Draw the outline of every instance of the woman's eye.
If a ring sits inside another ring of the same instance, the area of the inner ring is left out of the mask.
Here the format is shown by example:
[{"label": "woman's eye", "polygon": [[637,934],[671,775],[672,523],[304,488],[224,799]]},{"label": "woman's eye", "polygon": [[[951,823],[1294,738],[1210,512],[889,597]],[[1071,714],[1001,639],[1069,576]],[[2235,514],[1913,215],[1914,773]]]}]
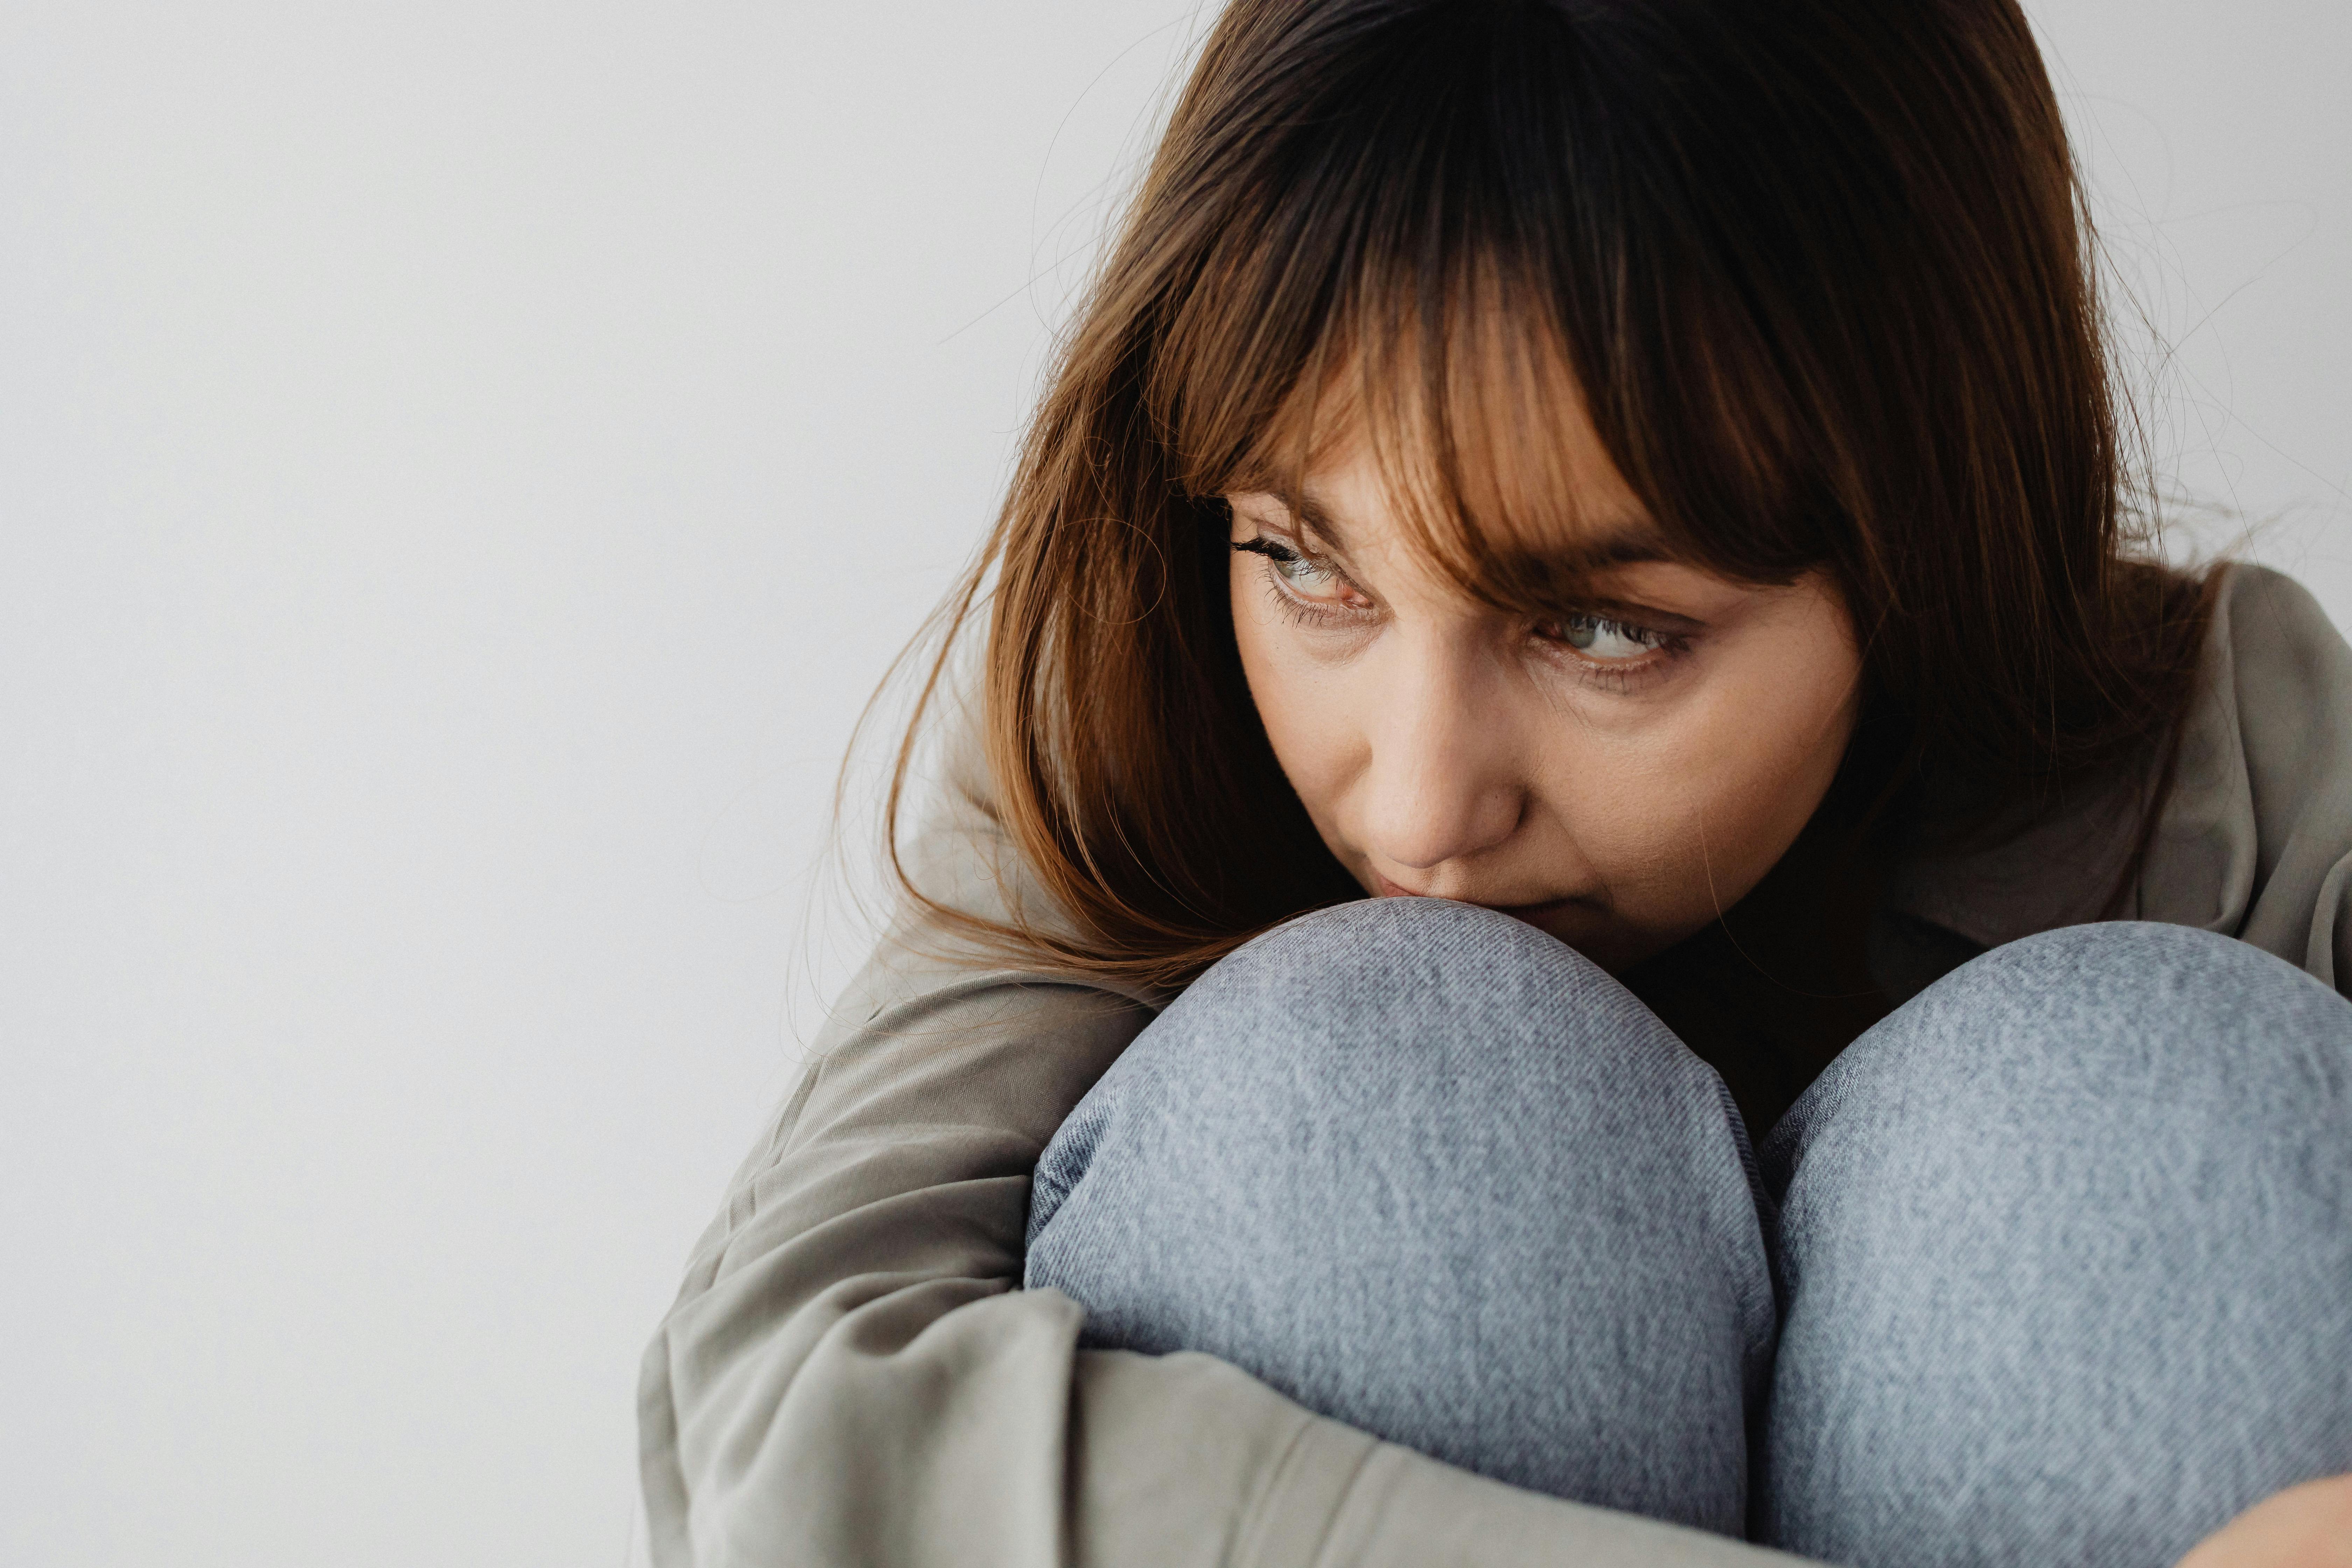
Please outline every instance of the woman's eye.
[{"label": "woman's eye", "polygon": [[1345,599],[1350,586],[1333,563],[1266,537],[1234,542],[1234,550],[1262,556],[1281,580],[1286,591],[1304,600]]},{"label": "woman's eye", "polygon": [[1269,556],[1276,571],[1293,587],[1311,595],[1328,591],[1338,583],[1338,574],[1328,563],[1315,558],[1286,551],[1282,554]]},{"label": "woman's eye", "polygon": [[1596,616],[1581,614],[1565,616],[1548,629],[1550,635],[1589,658],[1601,662],[1637,660],[1655,650],[1665,640],[1659,633]]}]

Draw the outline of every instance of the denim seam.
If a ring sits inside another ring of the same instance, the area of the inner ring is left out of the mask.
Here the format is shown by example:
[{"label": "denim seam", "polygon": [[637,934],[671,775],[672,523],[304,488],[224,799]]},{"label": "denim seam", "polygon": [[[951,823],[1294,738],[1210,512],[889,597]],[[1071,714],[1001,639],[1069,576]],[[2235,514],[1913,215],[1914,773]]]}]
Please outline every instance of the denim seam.
[{"label": "denim seam", "polygon": [[[1716,1230],[1717,1253],[1733,1289],[1749,1345],[1759,1352],[1768,1352],[1777,1335],[1778,1308],[1770,1275],[1770,1236],[1777,1212],[1762,1182],[1759,1165],[1736,1102],[1727,1084],[1711,1070],[1725,1115],[1725,1131],[1733,1142],[1746,1181],[1748,1205],[1753,1220],[1751,1234],[1759,1245],[1756,1257],[1743,1256],[1738,1244],[1739,1227],[1734,1226]],[[1758,1265],[1762,1264],[1762,1279],[1759,1287]]]}]

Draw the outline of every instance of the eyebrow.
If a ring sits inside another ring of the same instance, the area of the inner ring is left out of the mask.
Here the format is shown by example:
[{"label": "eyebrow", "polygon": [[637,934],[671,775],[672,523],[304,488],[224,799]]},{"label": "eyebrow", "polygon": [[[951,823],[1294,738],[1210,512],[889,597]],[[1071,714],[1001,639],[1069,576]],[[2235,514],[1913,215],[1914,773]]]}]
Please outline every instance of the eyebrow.
[{"label": "eyebrow", "polygon": [[[1675,559],[1647,518],[1633,516],[1614,519],[1589,536],[1544,550],[1516,548],[1496,552],[1495,562],[1507,580],[1565,585],[1608,570],[1635,564],[1665,562]],[[1324,500],[1309,486],[1296,496],[1275,496],[1297,522],[1315,532],[1334,552],[1349,553],[1345,533]]]},{"label": "eyebrow", "polygon": [[1281,496],[1276,497],[1296,520],[1319,535],[1334,551],[1346,554],[1348,548],[1343,531],[1326,504],[1312,488],[1308,487],[1294,497]]}]

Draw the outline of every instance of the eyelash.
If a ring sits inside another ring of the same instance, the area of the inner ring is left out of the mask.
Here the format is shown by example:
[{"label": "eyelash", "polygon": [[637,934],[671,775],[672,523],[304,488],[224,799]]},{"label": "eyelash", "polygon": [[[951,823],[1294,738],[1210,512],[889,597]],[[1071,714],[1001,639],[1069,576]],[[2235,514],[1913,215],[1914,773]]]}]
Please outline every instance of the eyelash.
[{"label": "eyelash", "polygon": [[[1618,617],[1588,611],[1570,611],[1555,617],[1554,624],[1580,624],[1599,630],[1612,631],[1651,647],[1653,657],[1636,661],[1601,661],[1580,655],[1560,635],[1532,628],[1530,634],[1549,650],[1573,666],[1580,679],[1620,694],[1656,676],[1688,651],[1690,639]],[[1275,540],[1261,536],[1232,543],[1234,551],[1259,555],[1266,562],[1263,578],[1275,605],[1293,625],[1328,628],[1356,619],[1355,616],[1311,604],[1284,585],[1280,567],[1299,563],[1314,563],[1345,582],[1345,575],[1327,561]]]}]

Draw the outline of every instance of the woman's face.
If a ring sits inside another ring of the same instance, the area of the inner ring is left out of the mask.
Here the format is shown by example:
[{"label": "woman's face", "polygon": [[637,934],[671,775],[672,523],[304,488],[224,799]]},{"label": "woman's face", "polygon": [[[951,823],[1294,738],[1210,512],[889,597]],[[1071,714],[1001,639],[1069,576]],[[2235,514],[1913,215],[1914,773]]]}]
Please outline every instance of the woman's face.
[{"label": "woman's face", "polygon": [[1267,493],[1233,493],[1231,604],[1247,681],[1277,758],[1331,851],[1373,895],[1432,895],[1503,909],[1559,938],[1618,971],[1700,929],[1751,889],[1791,844],[1831,785],[1856,718],[1860,662],[1849,619],[1835,590],[1817,573],[1785,587],[1749,587],[1661,558],[1642,509],[1587,426],[1572,456],[1579,490],[1569,510],[1585,521],[1563,551],[1598,564],[1581,578],[1583,596],[1546,623],[1506,614],[1464,595],[1411,542],[1372,462],[1359,451],[1309,475],[1297,511]]}]

